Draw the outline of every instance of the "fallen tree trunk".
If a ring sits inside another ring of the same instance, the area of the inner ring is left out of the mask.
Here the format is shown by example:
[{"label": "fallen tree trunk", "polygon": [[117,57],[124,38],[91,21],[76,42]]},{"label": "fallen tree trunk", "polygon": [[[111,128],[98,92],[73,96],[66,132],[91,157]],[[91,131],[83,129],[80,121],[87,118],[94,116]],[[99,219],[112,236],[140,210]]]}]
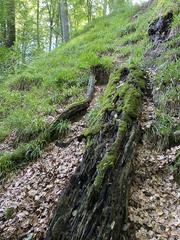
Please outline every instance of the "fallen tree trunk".
[{"label": "fallen tree trunk", "polygon": [[101,126],[91,126],[88,131],[87,136],[89,143],[87,148],[84,154],[82,164],[77,170],[75,174],[71,179],[69,184],[60,198],[47,234],[46,240],[114,240],[122,240],[126,239],[123,231],[123,227],[127,214],[128,192],[131,176],[132,167],[131,166],[131,161],[134,155],[135,144],[138,138],[139,127],[137,121],[137,117],[141,108],[142,99],[144,84],[143,73],[134,69],[127,71],[123,69],[115,79],[112,79],[108,87],[113,90],[107,98],[112,105],[105,109],[101,117]]}]

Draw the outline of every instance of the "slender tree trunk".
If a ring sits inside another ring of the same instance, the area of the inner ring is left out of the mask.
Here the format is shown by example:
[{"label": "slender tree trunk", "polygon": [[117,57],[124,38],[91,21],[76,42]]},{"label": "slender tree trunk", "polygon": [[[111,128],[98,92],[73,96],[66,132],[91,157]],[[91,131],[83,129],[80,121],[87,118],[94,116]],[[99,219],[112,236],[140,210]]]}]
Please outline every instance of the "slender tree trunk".
[{"label": "slender tree trunk", "polygon": [[6,38],[6,19],[5,8],[5,4],[4,0],[0,0],[0,43],[1,41],[4,45]]},{"label": "slender tree trunk", "polygon": [[13,46],[15,42],[16,38],[15,21],[15,0],[7,0],[6,5],[6,9],[7,15],[6,19],[7,19],[6,38],[6,46],[9,48]]},{"label": "slender tree trunk", "polygon": [[92,18],[92,0],[87,0],[87,5],[88,17],[87,15],[88,19],[88,23],[91,22]]},{"label": "slender tree trunk", "polygon": [[37,48],[39,51],[40,47],[40,25],[39,27],[40,19],[39,12],[40,8],[39,4],[39,0],[37,0]]},{"label": "slender tree trunk", "polygon": [[56,32],[55,39],[55,47],[58,47],[58,34]]},{"label": "slender tree trunk", "polygon": [[23,26],[22,31],[23,29],[22,33],[21,48],[21,60],[23,64],[26,62],[26,55],[27,45],[25,40],[26,36],[26,26],[24,23]]},{"label": "slender tree trunk", "polygon": [[56,6],[52,5],[55,3],[51,0],[49,3],[47,1],[46,6],[48,11],[49,17],[49,52],[51,51],[52,47],[53,29],[54,19],[54,13],[55,15],[54,8]]},{"label": "slender tree trunk", "polygon": [[58,15],[57,14],[57,18],[55,20],[55,47],[58,47],[59,41],[60,32],[59,31],[60,27],[60,23],[59,19],[60,19]]},{"label": "slender tree trunk", "polygon": [[108,3],[107,0],[104,0],[103,7],[103,15],[106,16],[107,14],[107,7]]},{"label": "slender tree trunk", "polygon": [[69,39],[69,24],[68,13],[68,9],[67,0],[60,0],[60,13],[61,29],[62,41],[65,42],[67,42]]},{"label": "slender tree trunk", "polygon": [[57,47],[59,43],[59,37],[61,33],[60,28],[61,28],[60,25],[61,27],[60,22],[60,15],[59,6],[57,3],[57,7],[55,11],[55,21],[54,19],[55,23],[55,46]]},{"label": "slender tree trunk", "polygon": [[49,35],[49,50],[50,52],[52,48],[52,44],[53,30],[53,20],[51,17],[50,22]]}]

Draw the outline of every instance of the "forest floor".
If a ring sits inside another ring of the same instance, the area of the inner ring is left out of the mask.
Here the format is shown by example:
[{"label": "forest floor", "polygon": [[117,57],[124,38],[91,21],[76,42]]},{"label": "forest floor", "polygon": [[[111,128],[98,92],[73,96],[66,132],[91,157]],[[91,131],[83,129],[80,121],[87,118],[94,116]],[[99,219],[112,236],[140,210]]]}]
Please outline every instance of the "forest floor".
[{"label": "forest floor", "polygon": [[[142,240],[178,240],[180,235],[180,190],[178,186],[175,182],[173,176],[170,166],[175,160],[176,153],[180,148],[180,147],[173,147],[163,152],[159,152],[153,148],[146,134],[144,136],[140,144],[138,145],[136,158],[134,159],[133,166],[135,172],[130,193],[129,214],[129,222],[124,226],[126,231],[131,229],[134,234],[132,234],[131,239]],[[154,117],[154,106],[152,101],[150,98],[146,98],[144,102],[141,120],[140,120],[142,131],[147,132],[151,125]]]},{"label": "forest floor", "polygon": [[[49,223],[52,217],[53,211],[61,193],[67,184],[72,175],[81,162],[85,145],[83,141],[79,142],[78,138],[82,133],[86,126],[85,121],[85,115],[78,120],[72,123],[69,134],[62,141],[58,140],[48,145],[45,149],[41,157],[36,162],[29,165],[22,170],[18,171],[7,180],[0,188],[0,239],[6,239],[10,240],[21,239],[43,239]],[[97,98],[103,91],[103,86],[95,86],[95,95],[87,112],[89,112],[96,103]],[[2,145],[3,150],[10,150],[11,137],[7,142]]]},{"label": "forest floor", "polygon": [[[43,239],[45,233],[57,202],[60,194],[66,186],[70,178],[82,160],[83,153],[85,146],[84,142],[79,142],[78,138],[81,134],[85,127],[85,116],[71,124],[71,132],[63,139],[63,142],[57,141],[52,143],[45,149],[41,158],[36,162],[19,171],[8,180],[0,189],[0,239],[7,239],[11,240],[16,239]],[[132,232],[131,239],[144,240],[177,240],[180,235],[180,229],[178,228],[180,224],[180,207],[179,202],[180,192],[178,186],[174,181],[172,172],[169,165],[175,160],[176,152],[180,147],[174,147],[163,152],[159,152],[153,149],[148,139],[146,133],[137,147],[137,153],[133,163],[135,173],[130,193],[129,216],[128,222],[124,227],[124,231]],[[142,115],[140,121],[143,132],[147,132],[151,126],[154,116],[154,106],[151,98],[145,98],[143,108]],[[97,98],[103,90],[101,87],[96,87],[96,95],[92,102],[88,112],[96,103]]]}]

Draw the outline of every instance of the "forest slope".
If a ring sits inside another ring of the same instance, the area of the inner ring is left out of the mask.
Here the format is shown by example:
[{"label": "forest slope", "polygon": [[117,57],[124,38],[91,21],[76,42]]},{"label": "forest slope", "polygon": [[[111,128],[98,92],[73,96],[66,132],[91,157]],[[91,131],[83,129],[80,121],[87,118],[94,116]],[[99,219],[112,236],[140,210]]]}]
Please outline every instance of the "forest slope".
[{"label": "forest slope", "polygon": [[[56,211],[47,234],[47,239],[111,239],[123,239],[128,236],[122,231],[127,215],[128,189],[130,185],[132,170],[132,162],[138,141],[142,133],[139,122],[140,115],[145,94],[154,102],[154,117],[144,134],[149,140],[149,144],[159,149],[165,149],[179,144],[179,87],[178,83],[180,62],[179,57],[179,33],[180,29],[179,22],[179,5],[177,1],[165,1],[155,0],[146,6],[136,9],[126,5],[110,16],[95,20],[78,36],[46,56],[42,56],[27,66],[18,70],[15,74],[9,76],[1,82],[0,89],[0,148],[1,152],[0,159],[1,180],[10,172],[30,161],[38,159],[41,155],[45,146],[55,139],[62,138],[66,135],[71,124],[67,119],[63,119],[57,124],[53,125],[66,107],[70,105],[70,109],[78,104],[82,104],[86,98],[86,87],[88,83],[89,76],[93,74],[98,84],[107,84],[103,95],[99,97],[98,102],[86,117],[87,128],[80,137],[86,139],[86,147],[82,162],[61,197]],[[180,163],[176,163],[178,169]]]},{"label": "forest slope", "polygon": [[[0,126],[1,156],[7,150],[11,152],[17,149],[20,155],[23,145],[27,149],[34,146],[34,141],[47,127],[56,117],[66,105],[84,99],[85,90],[90,73],[95,66],[99,65],[107,72],[106,79],[109,72],[120,66],[137,65],[143,68],[145,65],[144,56],[146,51],[152,47],[152,43],[148,37],[148,29],[149,23],[156,19],[159,13],[162,15],[171,10],[178,11],[178,3],[170,1],[155,1],[148,10],[142,9],[138,11],[126,5],[115,14],[111,16],[94,20],[83,33],[46,56],[40,56],[37,60],[32,62],[29,66],[18,69],[16,73],[8,76],[1,84],[0,91],[1,96],[0,103]],[[153,84],[160,94],[158,96],[159,105],[156,112],[157,114],[156,122],[154,126],[156,133],[166,145],[175,125],[174,120],[174,110],[167,111],[167,105],[171,105],[171,102],[177,102],[177,88],[176,79],[178,79],[178,71],[179,63],[177,51],[178,46],[179,36],[177,35],[163,45],[166,50],[162,55],[152,59],[151,64],[155,66],[156,62],[160,66],[156,75],[153,80]],[[1,157],[0,165],[4,171],[14,167],[10,156]],[[172,24],[172,32],[178,28],[179,16],[175,14]],[[173,55],[175,61],[169,64],[169,60]],[[35,155],[40,155],[41,145],[39,149]]]}]

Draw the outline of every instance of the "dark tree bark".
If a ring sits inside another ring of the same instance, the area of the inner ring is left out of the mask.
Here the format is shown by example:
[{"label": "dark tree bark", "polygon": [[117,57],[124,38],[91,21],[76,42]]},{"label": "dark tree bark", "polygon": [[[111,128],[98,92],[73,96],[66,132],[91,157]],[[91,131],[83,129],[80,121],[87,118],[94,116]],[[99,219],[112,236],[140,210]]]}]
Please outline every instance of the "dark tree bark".
[{"label": "dark tree bark", "polygon": [[7,0],[6,5],[6,10],[7,14],[6,18],[7,20],[6,37],[6,47],[10,48],[14,45],[16,38],[15,20],[15,0]]},{"label": "dark tree bark", "polygon": [[61,30],[62,40],[63,42],[67,42],[69,39],[69,25],[68,10],[67,0],[60,0],[60,14]]},{"label": "dark tree bark", "polygon": [[[130,95],[137,105],[127,119],[127,113],[130,109],[130,104],[123,112],[118,110],[123,102],[121,98],[114,97],[112,92],[111,101],[113,108],[104,110],[101,120],[101,126],[94,130],[90,129],[86,136],[90,142],[83,156],[82,162],[74,175],[71,179],[67,187],[61,196],[53,218],[46,236],[46,240],[128,240],[126,234],[123,230],[123,227],[126,222],[127,217],[128,195],[128,190],[131,182],[132,164],[131,162],[134,156],[136,143],[139,137],[139,126],[136,118],[140,112],[142,104],[142,98],[137,95]],[[136,89],[142,93],[139,85],[136,85],[138,78],[134,79],[128,76],[129,73],[125,68],[118,80],[114,83],[118,86],[120,82],[129,81],[129,88]]]}]

